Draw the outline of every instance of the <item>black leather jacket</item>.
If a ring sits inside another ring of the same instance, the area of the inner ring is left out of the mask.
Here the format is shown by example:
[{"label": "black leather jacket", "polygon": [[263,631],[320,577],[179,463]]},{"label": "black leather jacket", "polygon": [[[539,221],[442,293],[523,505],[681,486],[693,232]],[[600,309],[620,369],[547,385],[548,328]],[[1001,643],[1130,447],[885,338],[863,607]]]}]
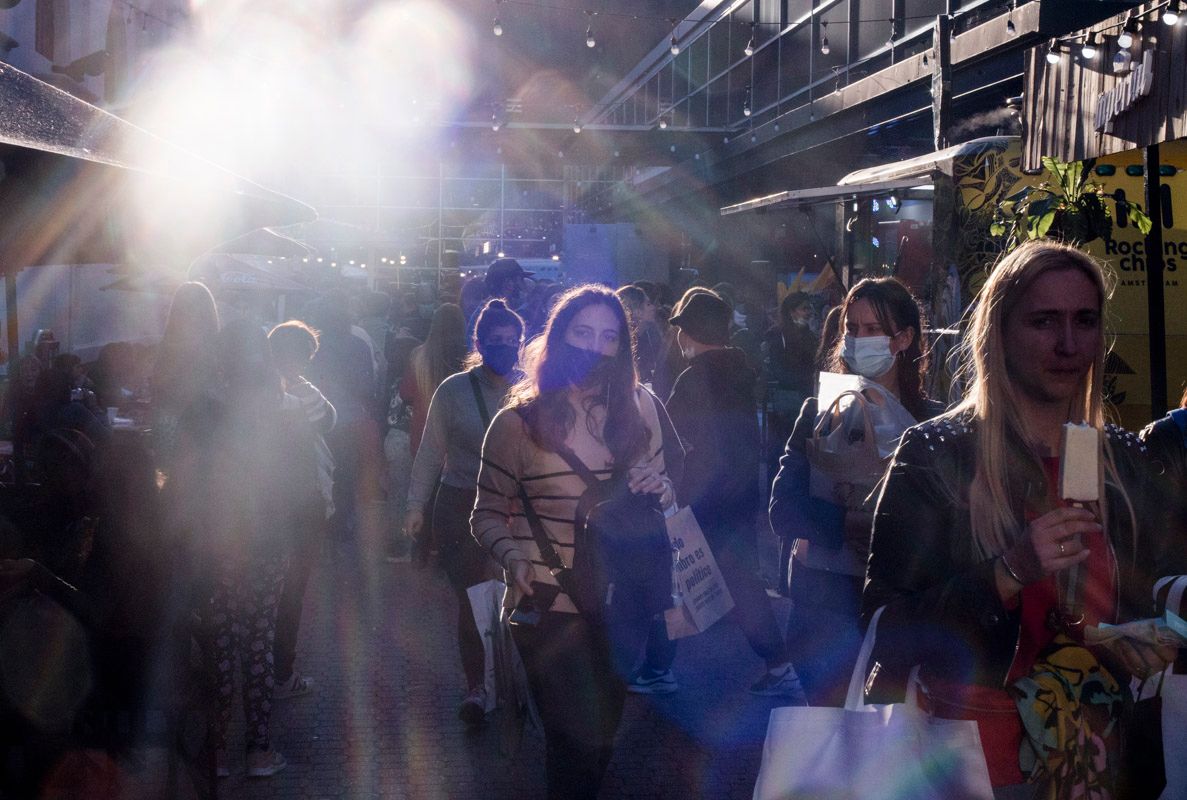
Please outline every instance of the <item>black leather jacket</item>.
[{"label": "black leather jacket", "polygon": [[[867,619],[880,606],[887,605],[880,624],[874,659],[883,667],[877,680],[883,683],[870,693],[877,699],[896,697],[899,682],[913,663],[923,664],[923,676],[953,683],[1003,687],[1018,645],[1020,612],[1005,608],[996,590],[993,560],[980,558],[973,542],[967,492],[973,476],[975,439],[970,414],[952,413],[907,430],[896,452],[876,508],[871,552],[862,611]],[[1107,439],[1121,483],[1136,515],[1137,531],[1118,487],[1107,486],[1108,532],[1118,564],[1119,621],[1155,616],[1152,588],[1158,577],[1187,573],[1187,540],[1182,522],[1167,512],[1166,487],[1138,438],[1118,427],[1107,425]],[[1039,503],[1046,490],[1045,477],[1011,470],[1011,496],[1023,498],[1017,509],[1020,519],[1027,507]]]}]

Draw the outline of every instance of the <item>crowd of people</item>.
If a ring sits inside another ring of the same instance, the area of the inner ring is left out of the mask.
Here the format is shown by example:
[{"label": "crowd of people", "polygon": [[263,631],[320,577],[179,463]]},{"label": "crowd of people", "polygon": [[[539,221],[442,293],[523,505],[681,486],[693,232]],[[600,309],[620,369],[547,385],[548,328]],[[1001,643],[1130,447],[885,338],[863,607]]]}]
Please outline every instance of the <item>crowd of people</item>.
[{"label": "crowd of people", "polygon": [[[230,775],[228,730],[238,686],[246,720],[246,774],[265,778],[284,768],[286,759],[270,745],[273,704],[318,690],[297,666],[302,596],[327,542],[357,546],[395,561],[437,559],[457,599],[457,649],[466,682],[457,717],[474,727],[488,719],[483,650],[466,589],[493,577],[506,580],[506,619],[544,728],[549,797],[597,797],[627,695],[678,692],[677,648],[652,597],[670,595],[670,554],[662,538],[658,577],[645,573],[652,555],[640,548],[628,569],[590,543],[608,535],[590,504],[633,509],[625,526],[692,508],[735,605],[730,616],[764,666],[749,691],[795,704],[842,706],[868,619],[881,608],[877,673],[864,684],[870,698],[897,698],[915,666],[934,715],[977,721],[997,798],[1141,796],[1127,763],[1132,678],[1145,679],[1175,661],[1175,648],[1121,637],[1102,647],[1085,641],[1084,628],[1161,615],[1167,577],[1187,574],[1184,435],[1176,423],[1160,420],[1137,437],[1105,423],[1103,375],[1108,280],[1100,265],[1074,248],[1042,241],[1025,244],[994,266],[967,323],[962,396],[951,410],[929,392],[928,327],[918,298],[895,277],[864,278],[835,300],[792,290],[770,311],[727,284],[691,287],[677,299],[669,286],[641,281],[620,287],[537,283],[512,259],[500,259],[453,297],[426,305],[410,294],[328,292],[270,330],[250,319],[228,317],[200,282],[178,288],[156,357],[113,345],[89,369],[44,331],[15,370],[6,401],[19,473],[28,465],[34,493],[6,520],[3,557],[9,584],[56,576],[103,614],[86,620],[121,680],[142,703],[160,650],[150,633],[180,619],[200,644],[212,699],[213,770]],[[1060,436],[1068,421],[1104,431],[1099,501],[1071,505],[1059,493]],[[778,590],[793,602],[782,630],[757,563],[765,520],[783,546]],[[115,558],[139,560],[152,601],[116,580]],[[133,409],[143,436],[115,436],[111,421]],[[147,552],[146,531],[164,531],[168,546]],[[611,570],[608,584],[581,583]]]}]

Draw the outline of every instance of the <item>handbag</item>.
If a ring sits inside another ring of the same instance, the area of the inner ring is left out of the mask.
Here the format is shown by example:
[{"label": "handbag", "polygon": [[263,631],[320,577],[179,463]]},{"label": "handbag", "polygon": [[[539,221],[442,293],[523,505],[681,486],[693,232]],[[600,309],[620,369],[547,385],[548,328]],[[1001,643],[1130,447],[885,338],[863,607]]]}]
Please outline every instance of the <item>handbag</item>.
[{"label": "handbag", "polygon": [[[812,434],[805,442],[805,452],[810,465],[809,492],[812,497],[843,505],[851,509],[859,508],[866,497],[881,478],[885,468],[885,462],[879,453],[869,402],[859,390],[842,391],[818,416]],[[860,427],[849,424],[855,412],[860,416]],[[842,401],[851,397],[852,402],[847,411],[842,410]],[[830,428],[835,416],[839,421]]]},{"label": "handbag", "polygon": [[665,624],[669,640],[673,640],[705,631],[733,609],[734,601],[705,536],[690,507],[685,506],[666,519],[666,523],[672,554],[672,592],[675,605],[664,612]]},{"label": "handbag", "polygon": [[936,719],[918,708],[918,667],[913,668],[905,704],[867,705],[863,702],[865,677],[875,640],[877,624],[884,609],[879,609],[872,619],[851,677],[845,707],[780,707],[771,711],[759,775],[753,794],[754,800],[790,800],[794,798],[849,798],[867,800],[992,800],[993,792],[976,722]]}]

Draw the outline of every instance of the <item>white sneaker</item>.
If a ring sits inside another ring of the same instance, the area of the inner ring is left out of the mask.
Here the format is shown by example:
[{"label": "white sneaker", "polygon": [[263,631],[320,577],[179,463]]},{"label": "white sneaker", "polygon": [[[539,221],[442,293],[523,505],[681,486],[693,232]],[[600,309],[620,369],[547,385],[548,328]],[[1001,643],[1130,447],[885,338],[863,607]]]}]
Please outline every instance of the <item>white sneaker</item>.
[{"label": "white sneaker", "polygon": [[668,694],[676,692],[679,688],[671,669],[656,673],[641,668],[630,680],[627,685],[628,692],[638,694]]},{"label": "white sneaker", "polygon": [[767,672],[749,688],[749,692],[755,695],[773,697],[788,697],[802,704],[806,704],[806,696],[801,683],[793,667],[789,662]]}]

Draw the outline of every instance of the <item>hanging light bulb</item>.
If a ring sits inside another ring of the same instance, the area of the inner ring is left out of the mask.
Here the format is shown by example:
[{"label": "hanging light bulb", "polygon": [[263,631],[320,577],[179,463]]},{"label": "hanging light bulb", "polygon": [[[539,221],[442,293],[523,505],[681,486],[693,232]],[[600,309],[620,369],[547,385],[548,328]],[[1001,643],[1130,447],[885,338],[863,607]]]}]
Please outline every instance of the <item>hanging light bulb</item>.
[{"label": "hanging light bulb", "polygon": [[1098,52],[1097,43],[1097,37],[1096,33],[1090,33],[1083,45],[1081,51],[1081,56],[1086,59],[1090,60],[1095,58]]},{"label": "hanging light bulb", "polygon": [[1117,39],[1118,46],[1125,49],[1129,49],[1134,44],[1134,34],[1136,33],[1137,25],[1136,21],[1131,17],[1126,20],[1124,29]]},{"label": "hanging light bulb", "polygon": [[503,27],[498,17],[495,17],[493,24],[492,31],[495,36],[498,37],[503,35]]},{"label": "hanging light bulb", "polygon": [[578,119],[575,118],[573,124],[572,128],[574,133],[577,134],[581,133],[582,127]]},{"label": "hanging light bulb", "polygon": [[830,48],[827,33],[828,22],[822,22],[821,25],[822,38],[821,39],[820,50],[823,55],[828,55],[830,52]]},{"label": "hanging light bulb", "polygon": [[1181,5],[1180,0],[1172,0],[1164,10],[1162,15],[1162,19],[1164,23],[1170,26],[1176,25],[1179,21],[1181,16]]},{"label": "hanging light bulb", "polygon": [[751,87],[747,86],[744,93],[743,110],[743,116],[748,117],[752,116],[751,99]]},{"label": "hanging light bulb", "polygon": [[588,48],[594,48],[596,45],[596,40],[592,30],[592,26],[588,26],[586,32],[585,43]]},{"label": "hanging light bulb", "polygon": [[1057,42],[1053,41],[1049,44],[1048,50],[1045,57],[1048,63],[1054,65],[1059,63],[1062,59]]},{"label": "hanging light bulb", "polygon": [[659,121],[659,129],[663,130],[667,129],[668,125],[668,121],[666,117],[661,117]]},{"label": "hanging light bulb", "polygon": [[670,38],[670,45],[669,50],[672,56],[677,56],[680,52],[680,47],[677,41],[675,33],[673,33]]},{"label": "hanging light bulb", "polygon": [[751,57],[754,55],[755,49],[754,23],[751,23],[751,34],[749,40],[745,46],[743,52],[746,57]]},{"label": "hanging light bulb", "polygon": [[497,115],[492,115],[491,122],[491,127],[493,131],[498,132],[501,127],[501,122]]}]

